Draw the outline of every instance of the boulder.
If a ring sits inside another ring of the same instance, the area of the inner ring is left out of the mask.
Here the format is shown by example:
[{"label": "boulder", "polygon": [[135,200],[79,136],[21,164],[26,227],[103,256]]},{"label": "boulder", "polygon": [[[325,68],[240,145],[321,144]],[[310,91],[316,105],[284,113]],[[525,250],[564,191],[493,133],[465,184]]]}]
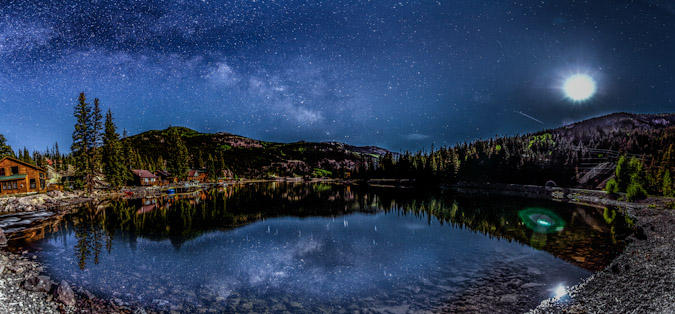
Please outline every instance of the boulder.
[{"label": "boulder", "polygon": [[59,198],[64,197],[64,193],[61,191],[54,190],[56,191],[51,191],[47,192],[47,196],[48,195],[52,197]]},{"label": "boulder", "polygon": [[62,280],[56,291],[56,296],[59,301],[66,305],[71,306],[75,305],[76,301],[75,299],[75,295],[73,291],[69,285],[65,280]]},{"label": "boulder", "polygon": [[647,238],[647,236],[643,227],[641,226],[637,226],[635,229],[634,235],[637,239],[642,240],[646,240]]},{"label": "boulder", "polygon": [[50,292],[51,288],[54,283],[50,279],[50,277],[40,275],[42,276],[37,276],[29,278],[25,280],[23,285],[24,289],[35,292]]},{"label": "boulder", "polygon": [[7,246],[7,240],[3,230],[0,227],[0,247],[4,247]]}]

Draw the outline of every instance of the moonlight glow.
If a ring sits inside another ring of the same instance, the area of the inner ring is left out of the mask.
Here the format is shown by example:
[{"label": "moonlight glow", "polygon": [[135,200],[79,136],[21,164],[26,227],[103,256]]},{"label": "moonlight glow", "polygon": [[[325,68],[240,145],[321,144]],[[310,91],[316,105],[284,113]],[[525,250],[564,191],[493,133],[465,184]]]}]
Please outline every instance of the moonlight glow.
[{"label": "moonlight glow", "polygon": [[596,84],[594,80],[589,76],[584,74],[577,74],[570,77],[566,80],[564,84],[563,89],[567,97],[575,101],[582,101],[586,100],[590,98],[595,94],[596,90]]}]

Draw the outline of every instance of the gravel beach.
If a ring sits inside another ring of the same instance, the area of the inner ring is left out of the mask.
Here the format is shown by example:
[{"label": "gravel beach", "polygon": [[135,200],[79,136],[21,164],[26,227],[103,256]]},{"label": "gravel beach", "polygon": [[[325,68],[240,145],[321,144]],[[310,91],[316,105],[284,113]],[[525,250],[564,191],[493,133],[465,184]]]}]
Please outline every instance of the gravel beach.
[{"label": "gravel beach", "polygon": [[640,208],[626,209],[626,214],[636,221],[636,231],[624,252],[619,256],[604,270],[595,274],[579,285],[569,289],[569,296],[559,300],[550,299],[543,302],[529,313],[675,313],[675,249],[675,210],[664,209],[664,203],[650,209],[648,200]]}]

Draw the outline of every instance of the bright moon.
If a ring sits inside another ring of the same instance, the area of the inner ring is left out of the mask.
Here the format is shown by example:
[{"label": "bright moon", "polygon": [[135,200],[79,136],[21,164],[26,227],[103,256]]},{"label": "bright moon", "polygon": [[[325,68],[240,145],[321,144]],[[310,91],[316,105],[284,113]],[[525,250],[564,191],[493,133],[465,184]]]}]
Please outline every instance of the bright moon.
[{"label": "bright moon", "polygon": [[577,74],[570,77],[566,80],[564,84],[563,89],[567,97],[575,101],[581,101],[586,100],[593,96],[596,91],[596,84],[594,80],[589,76],[585,74]]}]

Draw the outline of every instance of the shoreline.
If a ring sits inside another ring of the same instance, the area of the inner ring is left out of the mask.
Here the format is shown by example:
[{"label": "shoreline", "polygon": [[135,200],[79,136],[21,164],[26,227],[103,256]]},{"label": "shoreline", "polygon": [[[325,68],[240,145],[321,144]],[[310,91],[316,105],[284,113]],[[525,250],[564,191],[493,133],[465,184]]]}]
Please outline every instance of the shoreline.
[{"label": "shoreline", "polygon": [[563,297],[543,300],[537,307],[529,311],[528,314],[570,313],[675,313],[675,254],[673,247],[675,240],[675,210],[668,209],[668,203],[675,202],[674,198],[652,197],[633,203],[620,201],[602,191],[507,184],[489,184],[480,186],[468,184],[451,187],[459,193],[474,195],[496,194],[512,196],[522,196],[594,206],[615,206],[634,221],[634,233],[628,237],[628,243],[622,252],[604,269],[595,273],[577,285],[567,288],[567,294]]},{"label": "shoreline", "polygon": [[[628,203],[614,199],[602,191],[508,184],[465,184],[447,187],[461,194],[521,196],[596,206],[615,206],[635,222],[635,232],[625,248],[605,269],[592,275],[581,283],[568,289],[568,295],[560,300],[554,299],[544,300],[528,313],[576,313],[599,312],[675,312],[675,295],[670,293],[675,289],[675,254],[671,249],[675,234],[670,228],[675,222],[675,210],[667,210],[666,202],[675,200],[664,198],[649,198],[638,203]],[[75,305],[68,305],[59,300],[58,287],[64,284],[49,282],[49,289],[39,292],[31,292],[23,287],[26,281],[38,278],[44,267],[25,251],[16,253],[1,248],[0,253],[0,304],[0,310],[10,313],[78,313],[83,312],[146,313],[143,308],[97,298],[88,292],[76,287],[74,295]],[[49,210],[55,218],[66,213],[71,209],[92,201],[103,203],[108,200],[127,196],[123,193],[96,193],[91,196],[85,196],[80,192],[52,192],[45,194],[0,198],[0,213],[6,213],[7,205],[14,206],[12,212]],[[305,182],[301,180],[288,180],[284,178],[276,180],[244,180],[227,183],[233,185],[266,182]],[[134,198],[151,197],[158,188],[135,188]],[[311,182],[342,183],[353,183],[353,181],[316,179]],[[202,189],[215,184],[199,184]]]}]

